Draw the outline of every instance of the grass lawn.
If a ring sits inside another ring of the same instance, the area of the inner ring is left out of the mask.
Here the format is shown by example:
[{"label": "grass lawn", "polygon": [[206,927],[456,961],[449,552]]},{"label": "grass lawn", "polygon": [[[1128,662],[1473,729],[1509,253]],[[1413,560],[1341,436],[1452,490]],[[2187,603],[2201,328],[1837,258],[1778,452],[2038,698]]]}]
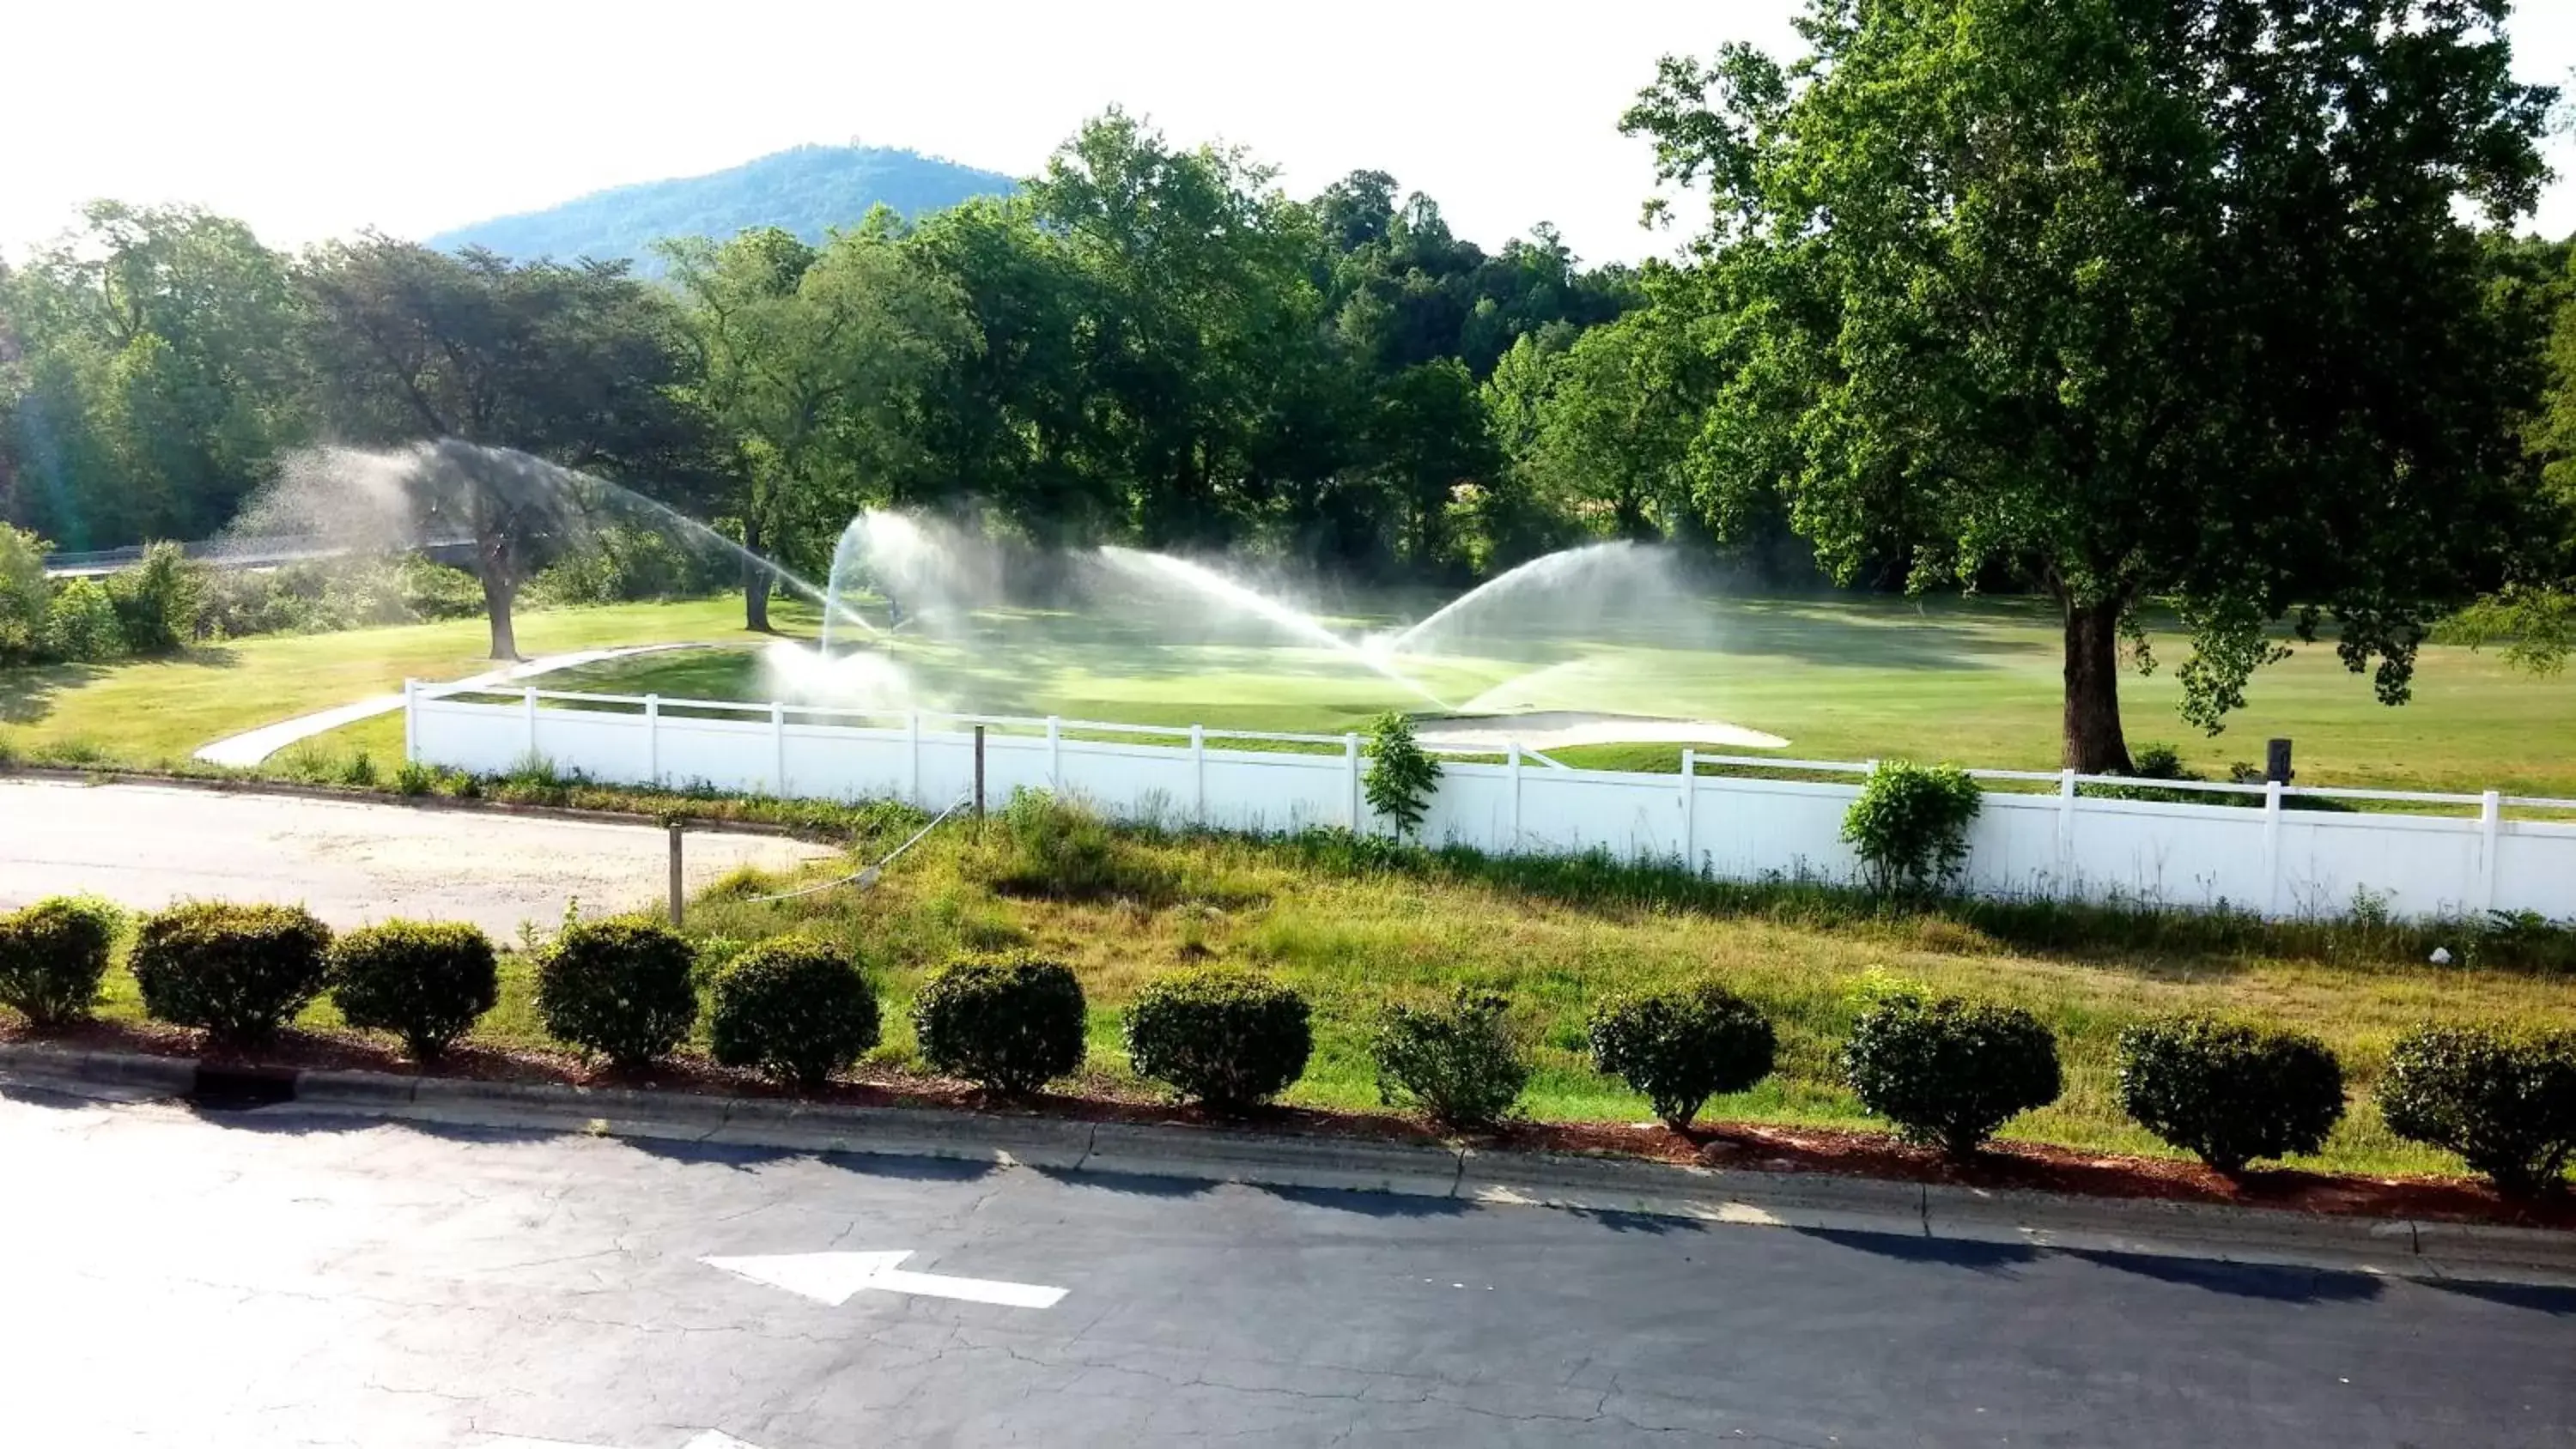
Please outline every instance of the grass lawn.
[{"label": "grass lawn", "polygon": [[[1677,638],[1535,639],[1514,650],[1404,659],[1401,665],[1445,699],[1508,708],[1567,708],[1720,719],[1786,736],[1793,757],[1858,760],[1900,754],[1994,767],[2052,768],[2058,763],[2061,663],[2057,621],[2021,600],[1925,603],[1841,597],[1826,599],[1725,599],[1710,604],[1715,624]],[[2206,739],[2179,720],[2172,668],[2187,652],[2179,636],[2158,637],[2158,672],[2121,681],[2130,741],[2173,741],[2193,768],[2222,779],[2232,761],[2260,760],[2266,737],[2291,736],[2306,783],[2576,796],[2576,675],[2538,680],[2506,669],[2494,655],[2438,646],[2423,650],[2411,704],[2388,709],[2321,644],[2259,674],[2224,735]],[[922,708],[1331,733],[1360,728],[1380,710],[1430,708],[1398,684],[1328,650],[1156,637],[1152,628],[1054,613],[991,611],[961,638],[898,637],[889,648]],[[754,646],[697,654],[614,661],[560,674],[552,687],[685,697],[766,699],[780,693]],[[1673,770],[1674,747],[1611,746],[1561,751],[1567,764]]]},{"label": "grass lawn", "polygon": [[[1722,719],[1786,736],[1793,756],[1856,760],[1896,754],[2002,767],[2053,767],[2058,756],[2059,628],[2045,609],[2021,600],[1926,601],[1836,597],[1701,600],[1702,614],[1651,627],[1599,624],[1456,642],[1446,653],[1397,661],[1443,700],[1502,708],[1573,708]],[[905,631],[887,648],[921,707],[1150,723],[1341,733],[1390,708],[1429,708],[1427,701],[1343,654],[1132,607],[1107,616],[1024,610],[991,610],[943,636]],[[2160,670],[2121,683],[2131,742],[2175,741],[2192,767],[2222,777],[2230,761],[2259,759],[2265,737],[2292,736],[2305,782],[2576,796],[2576,675],[2536,680],[2465,649],[2425,648],[2412,704],[2387,709],[2321,645],[2260,673],[2226,733],[2213,741],[2188,730],[2174,713],[2179,638],[2159,636]],[[167,661],[0,671],[0,750],[30,757],[150,766],[182,763],[198,746],[243,729],[398,688],[403,677],[457,678],[484,668],[484,623],[471,619],[416,626],[240,640]],[[759,699],[777,694],[733,599],[525,612],[519,632],[528,654],[659,641],[730,641],[736,648],[600,664],[551,677],[548,688]],[[360,749],[381,765],[399,752],[400,722],[386,717],[342,730],[271,761],[274,774],[326,775]],[[1670,770],[1677,762],[1671,746],[1567,750],[1567,763]],[[1353,614],[1333,622],[1351,636],[1423,609],[1409,599],[1402,613]],[[789,601],[776,611],[785,633],[810,636],[814,611]]]},{"label": "grass lawn", "polygon": [[[1583,1022],[1605,992],[1718,974],[1771,1011],[1783,1034],[1782,1070],[1757,1092],[1711,1105],[1718,1117],[1817,1125],[1861,1121],[1832,1064],[1856,983],[1875,970],[2030,1007],[2061,1035],[2068,1095],[2007,1133],[2106,1150],[2154,1150],[2113,1104],[2111,1050],[2120,1026],[2153,1012],[2206,1007],[2312,1030],[2344,1055],[2357,1105],[2318,1165],[2349,1170],[2450,1170],[2456,1165],[2392,1140],[2367,1095],[2394,1035],[2426,1018],[2576,1027],[2576,994],[2564,977],[2460,952],[2461,965],[2428,967],[2429,940],[2403,926],[2221,930],[2184,922],[2031,932],[1979,906],[1887,916],[1781,891],[1689,886],[1652,896],[1517,884],[1473,871],[1375,872],[1320,866],[1291,843],[1111,836],[1109,889],[1070,899],[1013,885],[1026,866],[998,824],[980,837],[946,826],[872,890],[753,905],[722,889],[700,904],[691,927],[720,946],[796,929],[844,940],[870,965],[888,1000],[885,1066],[911,1061],[906,1005],[921,975],[959,950],[1032,947],[1074,963],[1092,993],[1094,1068],[1112,1082],[1123,1076],[1116,1012],[1145,977],[1188,961],[1217,959],[1257,966],[1310,993],[1318,1006],[1318,1053],[1293,1099],[1314,1105],[1373,1105],[1366,1036],[1380,1003],[1471,982],[1511,993],[1541,1068],[1528,1105],[1545,1118],[1642,1120],[1646,1105],[1583,1067]],[[1537,639],[1405,663],[1453,701],[1713,716],[1788,736],[1797,755],[1856,758],[1900,752],[1991,765],[2050,766],[2057,753],[2058,631],[2045,613],[2008,601],[1924,606],[1885,600],[1729,599],[1711,605],[1716,627],[1591,639]],[[892,649],[922,705],[1146,722],[1337,731],[1418,699],[1339,655],[1186,635],[1187,621],[994,611],[958,638],[901,637]],[[2464,650],[2426,649],[2412,706],[2385,710],[2320,647],[2257,677],[2248,709],[2217,742],[2188,737],[2174,717],[2171,671],[2123,680],[2131,740],[2181,740],[2190,763],[2216,774],[2276,733],[2296,737],[2305,781],[2576,794],[2576,679],[2529,680]],[[479,619],[404,628],[239,641],[172,662],[0,672],[0,748],[32,756],[157,766],[238,730],[396,688],[403,677],[456,678],[484,667]],[[520,634],[529,653],[665,640],[743,641],[736,600],[527,613]],[[552,686],[766,697],[754,650],[747,646],[600,666]],[[342,730],[271,763],[276,773],[322,773],[362,748],[382,767],[399,753],[399,718]],[[493,1043],[539,1043],[525,964],[514,955],[503,1006],[480,1030]],[[1590,761],[1670,765],[1671,751],[1595,751]],[[110,1014],[135,1014],[131,983],[118,977]],[[811,613],[781,610],[790,633],[811,631]]]},{"label": "grass lawn", "polygon": [[[1377,1104],[1367,1036],[1383,1002],[1433,998],[1464,982],[1510,994],[1539,1068],[1526,1107],[1542,1119],[1645,1121],[1646,1103],[1586,1067],[1583,1030],[1592,1004],[1611,991],[1678,984],[1712,973],[1763,1006],[1782,1033],[1780,1071],[1757,1091],[1711,1103],[1712,1119],[1818,1125],[1870,1126],[1838,1079],[1834,1055],[1853,1015],[1852,991],[1874,971],[2030,1008],[2057,1032],[2067,1071],[2063,1100],[2013,1123],[2003,1135],[2095,1150],[2164,1152],[2120,1115],[2114,1095],[2113,1046],[2121,1026],[2154,1013],[2195,1008],[2251,1016],[2317,1033],[2342,1055],[2353,1090],[2353,1112],[2312,1167],[2353,1171],[2459,1171],[2457,1163],[2392,1138],[2368,1096],[2395,1035],[2426,1019],[2576,1027],[2576,989],[2532,963],[2426,966],[2424,941],[2408,929],[2343,927],[2054,931],[2046,915],[1974,908],[1879,913],[1844,897],[1665,884],[1660,899],[1580,877],[1514,881],[1471,867],[1368,871],[1301,853],[1295,844],[1113,833],[1095,838],[1098,888],[1079,900],[1039,894],[1047,872],[1000,821],[943,826],[864,894],[838,889],[779,903],[746,903],[775,883],[747,876],[718,885],[693,907],[689,929],[722,953],[777,932],[809,932],[843,943],[864,961],[884,998],[886,1033],[878,1067],[916,1066],[907,1004],[924,974],[960,951],[1032,949],[1072,963],[1091,997],[1091,1074],[1096,1085],[1133,1089],[1119,1040],[1119,1009],[1151,975],[1209,959],[1256,967],[1309,994],[1316,1006],[1317,1052],[1290,1101],[1362,1109]],[[526,957],[508,955],[502,1007],[477,1030],[478,1041],[520,1048],[542,1044]],[[869,830],[869,859],[909,832],[910,820],[882,815]],[[113,980],[109,1016],[140,1015],[122,971]],[[336,1025],[327,1003],[307,1014],[306,1025]]]},{"label": "grass lawn", "polygon": [[[217,739],[282,719],[398,690],[405,678],[456,679],[490,668],[487,625],[479,618],[311,635],[262,636],[195,649],[180,658],[100,666],[57,666],[0,670],[0,748],[28,757],[152,767],[183,766],[196,749]],[[620,644],[740,637],[740,601],[718,600],[524,612],[517,619],[520,647],[528,656]],[[345,743],[374,744],[379,762],[399,757],[401,734],[398,716],[354,728]]]}]

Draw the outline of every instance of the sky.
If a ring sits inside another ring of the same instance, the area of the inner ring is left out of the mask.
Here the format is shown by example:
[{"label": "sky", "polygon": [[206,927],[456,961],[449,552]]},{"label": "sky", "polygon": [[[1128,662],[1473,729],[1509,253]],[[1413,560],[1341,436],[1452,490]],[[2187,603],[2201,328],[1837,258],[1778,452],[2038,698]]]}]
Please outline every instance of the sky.
[{"label": "sky", "polygon": [[[1666,52],[1708,53],[1731,38],[1789,51],[1791,0],[1594,0],[1578,5],[1218,0],[894,1],[447,0],[428,8],[337,1],[13,0],[0,106],[0,256],[61,231],[87,198],[194,203],[247,220],[272,245],[295,246],[368,227],[414,237],[629,182],[703,173],[804,142],[855,142],[915,149],[1015,175],[1031,174],[1082,119],[1114,103],[1149,118],[1177,143],[1236,143],[1281,170],[1280,185],[1306,196],[1353,169],[1380,169],[1439,200],[1456,233],[1492,246],[1551,220],[1585,261],[1631,260],[1672,250],[1681,233],[1641,230],[1637,216],[1653,185],[1647,145],[1618,135],[1615,119]],[[2576,3],[2526,0],[2512,25],[2522,79],[2565,83],[2576,68]],[[2576,136],[2558,134],[2549,149],[2560,172],[2535,225],[2554,236],[2576,232]]]}]

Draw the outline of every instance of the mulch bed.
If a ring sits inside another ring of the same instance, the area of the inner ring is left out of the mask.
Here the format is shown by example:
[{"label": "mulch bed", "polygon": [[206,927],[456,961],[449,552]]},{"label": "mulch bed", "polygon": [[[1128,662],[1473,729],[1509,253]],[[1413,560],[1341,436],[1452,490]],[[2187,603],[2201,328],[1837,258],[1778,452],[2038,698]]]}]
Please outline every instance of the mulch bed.
[{"label": "mulch bed", "polygon": [[[2103,1197],[2210,1203],[2336,1215],[2576,1229],[2576,1197],[2563,1192],[2538,1201],[2507,1201],[2482,1183],[2462,1178],[2353,1175],[2275,1169],[2232,1182],[2195,1161],[2096,1153],[2027,1142],[1997,1142],[1973,1164],[1956,1164],[1880,1132],[1704,1122],[1685,1135],[1658,1124],[1525,1123],[1496,1134],[1455,1137],[1404,1115],[1276,1107],[1244,1119],[1218,1119],[1120,1083],[1086,1079],[1080,1095],[1049,1093],[1021,1102],[998,1102],[967,1084],[900,1073],[864,1072],[805,1099],[857,1107],[931,1107],[1098,1121],[1223,1127],[1308,1136],[1643,1159],[1735,1170],[1833,1175]],[[213,1065],[242,1068],[364,1070],[406,1075],[425,1074],[382,1040],[358,1034],[292,1030],[250,1055],[207,1049],[196,1031],[151,1024],[92,1022],[41,1039],[65,1047],[196,1057]],[[489,1080],[672,1091],[777,1099],[792,1095],[753,1075],[689,1058],[642,1073],[622,1074],[586,1065],[570,1053],[470,1046],[455,1048],[434,1075]],[[0,1041],[40,1039],[20,1025],[0,1025]]]}]

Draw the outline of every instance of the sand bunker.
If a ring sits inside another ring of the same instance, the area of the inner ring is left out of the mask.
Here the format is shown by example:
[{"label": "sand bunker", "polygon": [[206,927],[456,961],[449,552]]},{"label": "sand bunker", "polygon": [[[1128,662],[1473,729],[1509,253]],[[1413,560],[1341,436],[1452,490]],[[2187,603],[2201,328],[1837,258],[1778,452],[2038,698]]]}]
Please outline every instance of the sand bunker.
[{"label": "sand bunker", "polygon": [[1478,715],[1417,719],[1417,738],[1427,748],[1452,752],[1491,753],[1504,751],[1516,740],[1523,749],[1546,750],[1576,746],[1643,743],[1776,750],[1790,743],[1781,737],[1720,721],[1679,719],[1580,711],[1538,711],[1505,715]]}]

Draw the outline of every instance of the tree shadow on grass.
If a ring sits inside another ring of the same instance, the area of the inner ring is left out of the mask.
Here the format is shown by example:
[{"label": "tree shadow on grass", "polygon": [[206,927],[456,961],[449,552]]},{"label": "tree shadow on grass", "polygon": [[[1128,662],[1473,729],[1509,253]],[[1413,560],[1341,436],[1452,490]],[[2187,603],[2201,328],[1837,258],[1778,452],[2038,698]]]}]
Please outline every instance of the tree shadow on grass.
[{"label": "tree shadow on grass", "polygon": [[32,725],[41,722],[52,713],[56,695],[82,687],[108,672],[104,666],[75,664],[0,668],[0,724]]},{"label": "tree shadow on grass", "polygon": [[2384,1281],[2367,1273],[2280,1265],[2236,1263],[2206,1259],[2102,1251],[2059,1249],[2062,1256],[2165,1283],[2194,1287],[2222,1295],[2263,1301],[2308,1304],[2372,1301],[2382,1294]]},{"label": "tree shadow on grass", "polygon": [[[67,663],[30,666],[0,667],[0,724],[33,725],[49,717],[62,694],[78,690],[112,673],[118,666],[87,663]],[[223,645],[196,645],[174,654],[130,663],[229,669],[240,665],[239,651]]]}]

